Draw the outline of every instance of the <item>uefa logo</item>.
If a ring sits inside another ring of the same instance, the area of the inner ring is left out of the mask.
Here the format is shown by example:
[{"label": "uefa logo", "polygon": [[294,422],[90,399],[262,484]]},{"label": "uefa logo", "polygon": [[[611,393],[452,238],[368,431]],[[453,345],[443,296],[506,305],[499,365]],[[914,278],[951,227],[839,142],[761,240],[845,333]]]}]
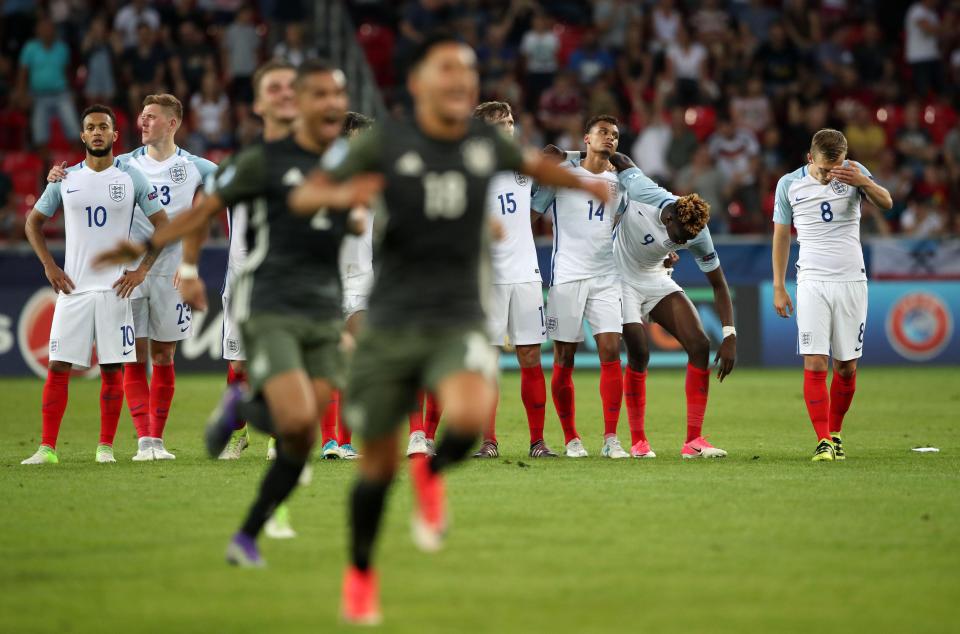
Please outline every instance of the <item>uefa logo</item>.
[{"label": "uefa logo", "polygon": [[888,313],[886,324],[887,337],[893,348],[903,357],[912,361],[925,361],[935,358],[947,347],[952,337],[953,325],[952,315],[943,301],[936,295],[924,292],[915,292],[906,295],[897,300]]},{"label": "uefa logo", "polygon": [[[46,378],[51,347],[50,334],[57,294],[51,288],[44,288],[36,291],[24,305],[19,318],[17,332],[18,345],[23,359],[30,369],[41,378]],[[91,368],[85,369],[75,368],[72,374],[78,376],[96,377],[100,373],[95,348],[91,357]],[[56,341],[51,343],[55,348],[60,342]]]}]

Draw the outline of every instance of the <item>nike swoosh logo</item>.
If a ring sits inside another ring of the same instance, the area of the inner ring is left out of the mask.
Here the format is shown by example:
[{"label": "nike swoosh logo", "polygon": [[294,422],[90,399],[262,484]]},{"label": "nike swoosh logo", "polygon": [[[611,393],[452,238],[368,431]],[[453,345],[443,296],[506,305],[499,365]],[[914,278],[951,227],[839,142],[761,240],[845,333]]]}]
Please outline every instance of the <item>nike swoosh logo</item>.
[{"label": "nike swoosh logo", "polygon": [[546,335],[546,331],[545,330],[541,332],[541,336],[545,336]]},{"label": "nike swoosh logo", "polygon": [[144,407],[146,405],[142,404],[137,405],[137,406],[130,408],[131,413],[136,411]]},{"label": "nike swoosh logo", "polygon": [[67,188],[66,193],[74,193],[81,190],[78,189],[76,189],[70,190],[72,189],[68,189]]},{"label": "nike swoosh logo", "polygon": [[857,348],[856,346],[855,351],[860,351],[862,350],[862,346],[858,347]]},{"label": "nike swoosh logo", "polygon": [[130,350],[124,351],[122,352],[122,356],[126,356],[130,354],[130,353],[134,351],[132,349]]},{"label": "nike swoosh logo", "polygon": [[806,197],[800,198],[802,197],[797,197],[796,199],[795,197],[795,202],[800,202],[810,197]]},{"label": "nike swoosh logo", "polygon": [[187,331],[189,327],[189,325],[180,329],[181,334],[182,333]]}]

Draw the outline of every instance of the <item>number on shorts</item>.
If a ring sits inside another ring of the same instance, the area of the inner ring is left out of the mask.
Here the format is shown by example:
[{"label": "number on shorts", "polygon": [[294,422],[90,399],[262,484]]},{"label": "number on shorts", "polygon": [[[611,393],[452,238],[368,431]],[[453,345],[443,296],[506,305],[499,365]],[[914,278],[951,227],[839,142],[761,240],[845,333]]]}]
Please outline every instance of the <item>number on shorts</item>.
[{"label": "number on shorts", "polygon": [[135,339],[133,326],[125,325],[120,327],[121,332],[122,336],[122,342],[124,346],[130,346],[135,345]]},{"label": "number on shorts", "polygon": [[85,209],[87,213],[88,227],[102,227],[106,224],[107,218],[107,210],[102,206],[93,207],[87,206]]},{"label": "number on shorts", "polygon": [[865,322],[861,322],[859,328],[858,343],[863,343],[864,337],[865,326]]},{"label": "number on shorts", "polygon": [[541,306],[540,305],[539,310],[541,322],[541,327],[544,327],[545,323],[544,316],[543,307]]},{"label": "number on shorts", "polygon": [[820,206],[822,219],[824,222],[828,222],[832,221],[834,216],[831,207],[830,203],[828,201],[824,201]]},{"label": "number on shorts", "polygon": [[178,312],[178,326],[181,326],[187,323],[191,320],[190,314],[191,310],[188,304],[183,303],[179,303],[176,305],[176,309]]},{"label": "number on shorts", "polygon": [[588,221],[596,218],[602,221],[605,207],[604,203],[601,203],[595,211],[594,206],[594,200],[588,200],[589,209],[588,212]]}]

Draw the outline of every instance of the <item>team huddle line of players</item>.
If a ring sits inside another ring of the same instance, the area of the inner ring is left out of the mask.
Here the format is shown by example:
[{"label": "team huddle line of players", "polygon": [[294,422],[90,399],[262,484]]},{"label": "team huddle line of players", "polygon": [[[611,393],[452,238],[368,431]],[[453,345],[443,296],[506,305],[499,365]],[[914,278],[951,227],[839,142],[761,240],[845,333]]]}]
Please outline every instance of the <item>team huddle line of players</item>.
[{"label": "team huddle line of players", "polygon": [[[264,565],[256,540],[262,530],[291,537],[283,503],[305,475],[318,430],[324,457],[359,458],[358,477],[350,496],[350,563],[344,576],[342,614],[349,623],[378,622],[381,613],[372,550],[400,452],[396,428],[427,395],[427,415],[413,414],[407,450],[417,503],[412,522],[414,542],[428,553],[441,549],[448,525],[442,471],[470,455],[479,436],[484,438],[476,457],[496,457],[497,349],[510,340],[521,366],[521,393],[528,420],[531,457],[557,457],[543,441],[546,387],[539,351],[548,334],[555,341],[551,391],[571,459],[588,455],[576,426],[572,361],[587,319],[597,343],[604,433],[601,455],[608,458],[655,458],[644,428],[648,347],[644,324],[656,319],[687,350],[687,434],[682,458],[725,457],[701,435],[710,379],[710,346],[695,308],[670,275],[677,250],[690,249],[712,286],[724,337],[715,360],[721,382],[734,369],[736,341],[732,301],[708,230],[709,206],[696,194],[678,197],[649,180],[618,148],[619,124],[609,115],[591,118],[584,131],[585,152],[521,152],[512,141],[513,115],[505,102],[476,103],[478,83],[473,50],[451,37],[439,34],[420,45],[407,80],[416,107],[412,121],[372,122],[349,111],[342,71],[314,61],[297,68],[271,61],[255,75],[255,110],[264,120],[264,138],[218,166],[177,149],[173,139],[182,118],[181,104],[170,94],[147,97],[140,118],[144,147],[114,159],[115,121],[108,107],[92,106],[82,114],[85,161],[51,170],[50,182],[28,221],[27,234],[58,297],[50,340],[50,364],[43,395],[41,447],[24,464],[56,463],[56,437],[65,411],[70,368],[89,365],[94,340],[102,370],[100,462],[113,462],[112,444],[125,394],[138,433],[137,460],[174,459],[161,441],[174,390],[174,345],[191,334],[191,308],[207,307],[196,264],[210,219],[228,207],[231,243],[224,291],[223,355],[230,363],[227,389],[208,423],[205,438],[211,457],[236,458],[248,443],[247,423],[271,435],[271,464],[243,523],[228,545],[227,561],[250,568]],[[777,190],[774,244],[775,309],[785,317],[793,310],[784,279],[792,222],[801,243],[797,294],[799,349],[805,364],[804,394],[818,440],[813,460],[843,459],[840,426],[852,399],[866,313],[866,282],[858,234],[860,196],[884,206],[890,197],[860,165],[846,160],[846,141],[838,131],[822,130],[813,138],[808,165],[782,178]],[[528,212],[552,214],[554,236],[548,299],[545,305]],[[56,265],[43,239],[42,224],[63,205],[67,243],[64,269]],[[618,441],[617,428],[624,398],[632,437],[629,452]],[[828,395],[825,381],[831,352],[836,372]],[[441,407],[446,427],[442,440],[433,441]],[[351,429],[363,438],[362,457],[353,449]],[[627,369],[620,367],[621,339],[627,345]],[[349,365],[342,361],[344,347],[353,348]]]}]

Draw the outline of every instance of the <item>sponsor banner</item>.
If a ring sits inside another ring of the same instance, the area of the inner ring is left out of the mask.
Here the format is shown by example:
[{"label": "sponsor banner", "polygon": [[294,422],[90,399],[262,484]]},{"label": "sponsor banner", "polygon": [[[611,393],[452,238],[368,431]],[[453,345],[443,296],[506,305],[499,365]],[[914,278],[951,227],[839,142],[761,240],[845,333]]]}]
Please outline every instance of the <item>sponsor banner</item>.
[{"label": "sponsor banner", "polygon": [[[960,364],[960,341],[955,324],[960,315],[960,282],[909,282],[875,281],[868,283],[868,316],[863,335],[863,363],[879,365],[930,363],[941,364]],[[761,287],[759,307],[762,330],[762,361],[764,365],[800,365],[797,353],[797,330],[795,318],[783,319],[777,316],[773,308],[773,285],[768,283]],[[797,298],[795,284],[788,283],[788,291],[793,299]]]},{"label": "sponsor banner", "polygon": [[960,239],[889,239],[871,239],[871,266],[874,279],[919,279],[960,280]]}]

